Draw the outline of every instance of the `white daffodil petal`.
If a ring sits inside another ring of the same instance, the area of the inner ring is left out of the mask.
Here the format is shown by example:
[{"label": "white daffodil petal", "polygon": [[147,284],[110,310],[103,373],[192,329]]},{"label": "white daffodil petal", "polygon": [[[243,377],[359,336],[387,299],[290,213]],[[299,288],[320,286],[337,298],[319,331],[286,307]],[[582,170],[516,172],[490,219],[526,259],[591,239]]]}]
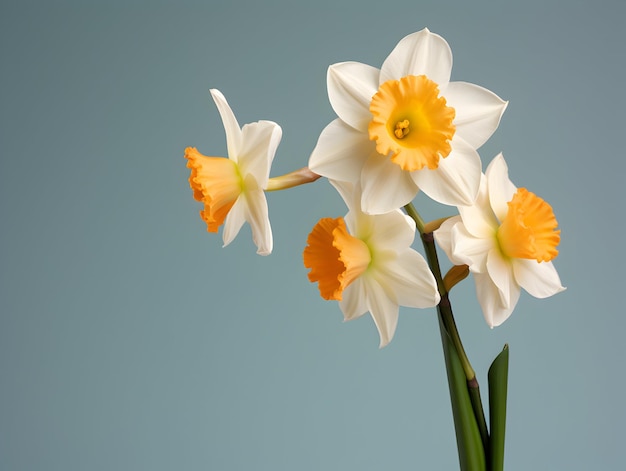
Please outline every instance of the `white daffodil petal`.
[{"label": "white daffodil petal", "polygon": [[519,300],[521,292],[521,288],[514,282],[513,287],[510,293],[510,307],[503,310],[503,312],[497,313],[494,317],[494,326],[499,326],[508,318],[515,308]]},{"label": "white daffodil petal", "polygon": [[375,279],[367,278],[366,284],[368,308],[379,332],[380,338],[380,348],[384,347],[390,342],[394,335],[398,323],[399,305],[391,299],[383,287]]},{"label": "white daffodil petal", "polygon": [[418,189],[409,172],[404,171],[400,166],[395,164],[387,157],[377,154],[372,156],[365,162],[361,174],[362,198],[361,203],[363,212],[374,214],[379,214],[388,212],[402,207],[411,201],[417,193]]},{"label": "white daffodil petal", "polygon": [[486,265],[487,271],[493,282],[497,287],[500,293],[501,301],[504,307],[509,307],[514,306],[515,292],[517,292],[517,297],[519,297],[520,288],[514,277],[512,265],[502,257],[499,248],[496,247],[488,252]]},{"label": "white daffodil petal", "polygon": [[493,211],[501,223],[504,219],[508,211],[508,202],[511,201],[517,189],[508,176],[508,167],[501,152],[494,158],[488,166],[485,173],[487,179],[490,203]]},{"label": "white daffodil petal", "polygon": [[356,210],[360,210],[360,200],[361,198],[360,183],[345,182],[333,179],[329,179],[329,183],[335,188],[342,198],[347,207],[351,210],[354,208]]},{"label": "white daffodil petal", "polygon": [[350,210],[344,217],[345,224],[350,234],[359,239],[366,240],[370,237],[374,230],[374,226],[375,216],[364,213],[359,209],[360,204],[353,206],[349,206]]},{"label": "white daffodil petal", "polygon": [[240,172],[243,176],[250,174],[254,175],[257,182],[264,189],[269,178],[270,168],[282,135],[282,130],[278,124],[268,121],[260,121],[244,125],[242,129],[242,145],[238,157],[238,164]]},{"label": "white daffodil petal", "polygon": [[250,225],[252,234],[253,240],[258,249],[256,254],[263,255],[268,255],[272,252],[273,246],[273,240],[268,211],[268,207],[265,195],[262,189],[244,192],[246,200],[246,219]]},{"label": "white daffodil petal", "polygon": [[349,321],[360,317],[368,311],[367,301],[367,295],[362,278],[358,278],[345,288],[342,294],[342,299],[339,303],[340,308],[344,316],[344,321]]},{"label": "white daffodil petal", "polygon": [[363,240],[367,240],[370,245],[378,250],[385,251],[392,251],[396,253],[404,252],[413,242],[415,238],[415,222],[399,210],[395,210],[388,213],[371,216],[363,215],[358,219],[368,218],[372,221],[368,226],[370,232],[366,232],[360,223],[356,229],[355,234]]},{"label": "white daffodil petal", "polygon": [[475,237],[468,232],[464,224],[457,224],[452,227],[450,236],[451,240],[452,254],[451,261],[456,264],[466,264],[473,273],[484,273],[487,269],[487,261],[489,252],[493,249],[497,249],[497,243],[495,237],[481,238]]},{"label": "white daffodil petal", "polygon": [[380,84],[392,79],[396,80],[409,75],[424,75],[441,86],[445,86],[449,82],[452,66],[452,53],[448,44],[441,36],[432,33],[426,28],[418,32],[408,35],[399,42],[383,63],[380,75]]},{"label": "white daffodil petal", "polygon": [[247,204],[245,196],[241,194],[233,205],[225,219],[222,237],[223,237],[223,247],[225,247],[233,241],[238,234],[246,219],[246,206]]},{"label": "white daffodil petal", "polygon": [[237,157],[241,148],[242,134],[240,127],[234,114],[223,94],[218,89],[211,89],[210,92],[213,99],[217,107],[222,120],[225,131],[227,143],[227,150],[229,158],[237,163]]},{"label": "white daffodil petal", "polygon": [[457,133],[467,142],[476,149],[483,145],[495,131],[508,104],[491,91],[474,84],[463,82],[450,82],[442,93],[448,105],[455,109],[455,116],[454,123]]},{"label": "white daffodil petal", "polygon": [[560,278],[552,262],[538,262],[534,260],[520,259],[513,259],[514,276],[518,284],[530,294],[537,298],[546,298],[565,290],[566,288],[561,285]]},{"label": "white daffodil petal", "polygon": [[440,297],[435,279],[423,257],[413,249],[407,249],[395,259],[386,262],[376,269],[380,276],[385,278],[385,283],[395,294],[397,303],[402,306],[417,308],[435,307],[440,302]]},{"label": "white daffodil petal", "polygon": [[504,306],[502,303],[499,289],[492,281],[488,274],[474,274],[476,288],[477,298],[481,307],[486,322],[490,328],[500,325],[510,316],[514,309],[514,305],[508,306]]},{"label": "white daffodil petal", "polygon": [[473,205],[478,193],[482,170],[482,166],[478,152],[461,138],[455,135],[452,141],[452,150],[448,156],[439,160],[439,167],[433,170],[427,169],[411,172],[411,176],[418,187],[432,199],[443,204],[458,206]]},{"label": "white daffodil petal", "polygon": [[461,262],[457,262],[452,259],[452,248],[453,250],[452,241],[452,237],[451,232],[456,224],[463,224],[461,220],[460,216],[455,216],[448,219],[442,223],[438,229],[434,232],[434,236],[437,243],[440,247],[446,254],[450,260],[454,263],[463,263]]},{"label": "white daffodil petal", "polygon": [[474,236],[480,238],[488,238],[492,237],[499,227],[499,223],[496,218],[491,208],[488,193],[486,176],[481,175],[481,179],[480,188],[475,203],[470,206],[458,206],[459,213],[468,232]]},{"label": "white daffodil petal", "polygon": [[370,141],[366,134],[355,130],[339,119],[335,119],[322,132],[314,149],[309,159],[309,165],[310,170],[329,179],[356,183],[360,179],[362,167],[371,154],[377,155],[374,142]]},{"label": "white daffodil petal", "polygon": [[362,132],[367,132],[368,125],[372,117],[369,110],[371,99],[378,89],[379,70],[371,66],[356,62],[344,62],[331,65],[328,70],[327,79],[328,96],[332,107],[338,117],[353,128]]}]

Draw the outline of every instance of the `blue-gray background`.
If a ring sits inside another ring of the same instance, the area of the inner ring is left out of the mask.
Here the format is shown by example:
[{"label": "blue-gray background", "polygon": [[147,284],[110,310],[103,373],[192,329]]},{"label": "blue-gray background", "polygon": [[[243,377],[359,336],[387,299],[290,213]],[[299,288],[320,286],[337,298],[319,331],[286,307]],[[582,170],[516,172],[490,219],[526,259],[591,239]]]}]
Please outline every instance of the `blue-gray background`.
[{"label": "blue-gray background", "polygon": [[[506,342],[512,348],[506,461],[508,470],[619,470],[625,440],[624,373],[624,207],[625,8],[623,1],[571,2],[321,1],[305,2],[6,2],[0,3],[0,470],[453,470],[458,464],[435,310],[402,310],[398,332],[389,347],[379,351],[377,332],[369,316],[344,324],[337,303],[323,301],[308,280],[300,258],[308,232],[320,217],[344,215],[344,205],[325,181],[268,196],[276,246],[271,257],[257,257],[247,225],[232,246],[221,249],[221,235],[207,234],[188,185],[183,150],[190,145],[211,156],[227,153],[222,125],[207,89],[220,88],[242,123],[268,118],[281,124],[285,133],[271,172],[275,176],[304,166],[320,131],[334,116],[327,99],[325,77],[328,64],[353,59],[378,67],[400,38],[425,26],[448,39],[454,54],[453,78],[483,85],[511,102],[496,133],[481,150],[484,167],[499,150],[505,153],[513,180],[552,203],[562,228],[561,254],[555,263],[568,290],[546,301],[523,295],[511,319],[492,331],[485,325],[469,279],[452,293],[457,322],[484,391],[488,364]],[[427,219],[451,214],[453,209],[415,200]]]}]

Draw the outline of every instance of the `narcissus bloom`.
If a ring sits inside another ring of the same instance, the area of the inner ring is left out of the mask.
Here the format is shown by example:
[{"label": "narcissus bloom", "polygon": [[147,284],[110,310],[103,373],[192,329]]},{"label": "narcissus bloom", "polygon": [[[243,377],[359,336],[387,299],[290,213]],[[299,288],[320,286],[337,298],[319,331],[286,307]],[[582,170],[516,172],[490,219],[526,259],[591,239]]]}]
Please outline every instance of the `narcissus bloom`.
[{"label": "narcissus bloom", "polygon": [[458,207],[460,215],[445,221],[435,233],[436,240],[454,264],[466,264],[474,275],[478,298],[488,325],[492,327],[502,324],[511,314],[519,298],[521,287],[537,298],[549,297],[565,289],[552,262],[558,253],[557,246],[560,240],[560,231],[551,206],[542,199],[524,188],[516,188],[509,178],[505,160],[500,153],[490,164],[482,180],[479,194],[474,206]]},{"label": "narcissus bloom", "polygon": [[282,135],[282,130],[278,124],[268,121],[260,121],[244,125],[241,129],[225,97],[217,90],[212,88],[211,93],[220,114],[226,134],[228,157],[208,157],[199,153],[196,148],[186,148],[187,167],[191,169],[189,181],[194,193],[194,198],[204,204],[204,209],[199,213],[207,225],[208,232],[217,232],[219,227],[224,223],[223,238],[224,246],[228,245],[236,236],[246,220],[250,225],[254,242],[258,248],[257,253],[263,255],[271,253],[273,246],[273,240],[264,190],[268,183],[270,167]]},{"label": "narcissus bloom", "polygon": [[384,62],[380,70],[357,62],[345,62],[332,65],[328,70],[327,83],[330,102],[338,117],[323,130],[308,163],[312,171],[333,180],[356,183],[360,182],[362,189],[362,208],[367,213],[378,214],[402,207],[413,199],[420,188],[432,199],[450,205],[468,205],[473,203],[478,191],[482,167],[477,149],[493,134],[508,103],[480,86],[462,82],[450,82],[452,55],[449,46],[443,38],[425,29],[401,40]]},{"label": "narcissus bloom", "polygon": [[305,267],[311,269],[308,275],[310,282],[317,282],[322,297],[327,300],[337,300],[346,320],[351,320],[370,312],[380,334],[380,347],[387,345],[393,337],[398,322],[399,306],[423,308],[436,306],[440,299],[435,280],[422,256],[410,247],[415,235],[415,223],[398,210],[382,215],[368,215],[352,209],[344,218],[325,218],[320,220],[309,235],[303,255]]}]

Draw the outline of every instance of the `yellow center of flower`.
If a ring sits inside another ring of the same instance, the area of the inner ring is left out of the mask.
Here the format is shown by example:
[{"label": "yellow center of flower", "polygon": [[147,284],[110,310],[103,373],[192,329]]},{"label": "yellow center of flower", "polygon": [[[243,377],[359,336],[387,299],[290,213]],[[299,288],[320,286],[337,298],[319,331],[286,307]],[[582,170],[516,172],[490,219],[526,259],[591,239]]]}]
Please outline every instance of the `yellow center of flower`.
[{"label": "yellow center of flower", "polygon": [[453,121],[455,117],[455,110],[446,104],[446,99],[440,96],[438,85],[424,75],[416,76],[409,75],[397,80],[388,80],[382,84],[370,103],[370,111],[373,116],[368,128],[370,140],[376,141],[376,148],[379,153],[385,155],[391,154],[391,160],[404,170],[411,171],[419,170],[425,168],[434,169],[438,167],[439,159],[447,157],[451,150],[450,142],[455,132]]},{"label": "yellow center of flower", "polygon": [[551,206],[541,198],[523,188],[519,188],[508,205],[508,212],[497,232],[497,238],[501,249],[504,255],[513,258],[535,259],[539,262],[552,260],[559,254],[556,248],[560,241],[560,230],[556,230],[558,224]]},{"label": "yellow center of flower", "polygon": [[317,282],[322,298],[329,300],[341,300],[343,290],[357,278],[365,272],[371,261],[371,257],[369,249],[365,242],[350,235],[347,230],[343,218],[323,218],[315,226],[307,238],[307,246],[303,251],[304,266],[310,269],[308,277],[311,282]]},{"label": "yellow center of flower", "polygon": [[212,232],[217,232],[219,227],[224,221],[228,213],[243,190],[243,182],[236,164],[232,160],[221,157],[208,157],[201,154],[194,148],[186,148],[185,157],[188,161],[186,166],[191,169],[189,183],[194,192],[194,198],[204,203],[204,208],[200,213],[201,217],[207,224],[207,231]]},{"label": "yellow center of flower", "polygon": [[396,138],[401,139],[405,137],[409,132],[410,131],[409,126],[409,121],[405,119],[403,121],[396,123],[395,127],[394,134]]}]

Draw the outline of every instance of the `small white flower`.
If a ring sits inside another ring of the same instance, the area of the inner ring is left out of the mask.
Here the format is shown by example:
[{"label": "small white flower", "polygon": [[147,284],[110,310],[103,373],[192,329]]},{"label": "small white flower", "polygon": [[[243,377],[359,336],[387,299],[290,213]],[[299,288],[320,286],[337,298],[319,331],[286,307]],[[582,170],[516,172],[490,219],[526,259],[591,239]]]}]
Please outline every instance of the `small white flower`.
[{"label": "small white flower", "polygon": [[343,62],[330,66],[327,79],[329,99],[338,117],[323,130],[309,161],[311,170],[332,180],[360,183],[362,190],[362,208],[367,213],[378,214],[402,207],[413,199],[420,188],[432,199],[449,205],[472,204],[477,194],[481,172],[481,162],[476,150],[493,134],[508,103],[491,92],[476,85],[462,82],[450,82],[452,56],[449,46],[443,38],[425,29],[401,40],[384,62],[380,70],[358,62]]},{"label": "small white flower", "polygon": [[266,255],[271,253],[273,246],[273,240],[264,190],[268,183],[271,164],[282,135],[282,130],[278,124],[268,121],[260,121],[240,127],[224,96],[217,89],[211,89],[211,93],[220,114],[226,133],[228,157],[207,157],[190,147],[185,150],[187,165],[191,170],[189,181],[194,193],[194,198],[204,204],[204,209],[199,213],[207,225],[208,232],[217,232],[219,227],[224,224],[223,238],[224,246],[228,245],[236,236],[246,220],[250,225],[254,242],[258,249],[257,254]]},{"label": "small white flower", "polygon": [[544,200],[523,188],[516,188],[509,179],[507,165],[500,153],[490,164],[482,178],[478,197],[474,205],[458,207],[460,215],[446,220],[435,233],[436,240],[454,264],[467,264],[475,279],[478,300],[481,305],[487,324],[492,327],[502,324],[511,314],[519,298],[522,288],[537,298],[545,298],[564,290],[556,270],[551,261],[558,255],[557,246],[560,240],[560,230],[556,230],[557,222],[552,209]]},{"label": "small white flower", "polygon": [[[320,220],[309,235],[303,255],[305,267],[310,269],[308,277],[311,282],[317,282],[322,298],[329,300],[337,300],[346,320],[351,320],[370,312],[379,332],[381,348],[388,344],[393,337],[397,325],[400,305],[408,307],[423,308],[436,306],[440,300],[436,282],[423,257],[410,247],[415,236],[415,223],[398,210],[379,215],[368,215],[353,206],[344,218],[325,218]],[[345,185],[339,191],[348,203],[351,198],[350,192],[345,191]]]}]

